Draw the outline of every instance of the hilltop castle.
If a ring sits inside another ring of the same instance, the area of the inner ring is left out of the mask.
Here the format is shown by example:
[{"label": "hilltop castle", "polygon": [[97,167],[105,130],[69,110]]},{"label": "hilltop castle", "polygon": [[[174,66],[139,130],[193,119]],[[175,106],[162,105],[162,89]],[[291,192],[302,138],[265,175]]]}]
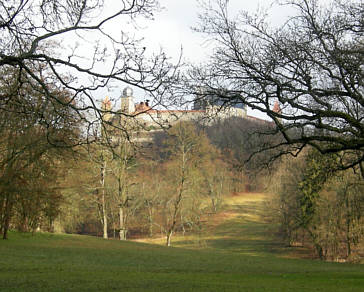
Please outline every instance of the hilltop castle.
[{"label": "hilltop castle", "polygon": [[[151,107],[148,100],[139,103],[135,103],[132,88],[126,87],[122,92],[120,108],[115,115],[107,114],[103,115],[105,120],[115,125],[133,130],[130,132],[136,132],[139,137],[134,140],[143,140],[140,134],[146,131],[158,131],[162,129],[170,128],[174,124],[180,121],[192,121],[209,124],[221,120],[233,117],[242,118],[264,123],[268,121],[247,115],[247,109],[245,105],[240,103],[225,105],[221,99],[210,96],[205,96],[194,101],[193,105],[193,109],[185,110],[160,110]],[[111,101],[106,97],[102,104],[103,110],[111,111]],[[277,110],[280,110],[278,104],[276,104]]]}]

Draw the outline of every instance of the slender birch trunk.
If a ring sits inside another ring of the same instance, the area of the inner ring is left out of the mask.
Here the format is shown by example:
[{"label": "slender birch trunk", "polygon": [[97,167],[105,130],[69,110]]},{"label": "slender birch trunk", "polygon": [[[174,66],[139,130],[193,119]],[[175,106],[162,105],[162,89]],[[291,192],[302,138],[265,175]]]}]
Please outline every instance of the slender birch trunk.
[{"label": "slender birch trunk", "polygon": [[126,230],[124,214],[124,210],[122,205],[120,203],[119,208],[119,236],[120,240],[126,240]]},{"label": "slender birch trunk", "polygon": [[102,196],[101,200],[102,210],[102,214],[103,232],[103,238],[108,239],[108,226],[106,208],[105,187],[105,179],[106,165],[106,161],[104,161],[102,162],[101,173],[101,186]]}]

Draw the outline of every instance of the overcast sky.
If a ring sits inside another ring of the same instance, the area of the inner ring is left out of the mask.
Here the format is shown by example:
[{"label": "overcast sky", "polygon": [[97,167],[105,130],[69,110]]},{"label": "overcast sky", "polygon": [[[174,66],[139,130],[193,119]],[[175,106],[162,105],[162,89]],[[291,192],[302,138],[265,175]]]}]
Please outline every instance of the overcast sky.
[{"label": "overcast sky", "polygon": [[[198,22],[198,14],[201,10],[197,0],[160,0],[160,5],[165,8],[161,12],[156,14],[154,21],[149,21],[145,23],[146,29],[142,33],[151,49],[157,49],[161,47],[167,52],[169,56],[176,58],[179,54],[181,47],[183,48],[183,56],[193,62],[199,62],[205,58],[211,48],[198,33],[192,31],[191,27],[196,26]],[[232,14],[240,10],[255,12],[258,7],[268,7],[273,0],[230,0],[229,6]],[[288,9],[275,8],[270,15],[270,22],[277,24],[285,19],[289,13]]]},{"label": "overcast sky", "polygon": [[[154,52],[158,53],[161,47],[166,55],[172,58],[172,61],[176,61],[180,54],[182,47],[184,60],[194,63],[199,63],[207,60],[208,56],[212,50],[212,44],[206,41],[201,34],[194,32],[191,28],[198,25],[198,15],[201,10],[198,0],[159,0],[162,11],[155,13],[155,20],[136,19],[140,30],[135,31],[133,27],[128,28],[125,22],[111,22],[109,29],[115,30],[118,26],[136,36],[144,39],[143,46],[147,47],[146,54],[150,55]],[[239,11],[244,10],[252,13],[256,12],[258,8],[271,7],[268,21],[275,25],[282,23],[292,12],[285,8],[280,7],[272,8],[271,3],[275,0],[229,0],[229,13],[231,17]],[[115,88],[108,91],[102,90],[97,95],[99,101],[103,100],[105,96],[109,96],[117,106],[119,102],[123,88]],[[139,102],[147,98],[143,92],[133,87],[135,100]],[[112,6],[108,6],[107,11],[114,9],[116,8]],[[254,115],[258,114],[248,110],[248,114]],[[94,45],[93,41],[89,39],[89,45]],[[110,5],[113,2],[106,2]]]},{"label": "overcast sky", "polygon": [[[161,48],[172,58],[176,60],[179,56],[181,49],[183,49],[183,58],[194,63],[199,63],[207,59],[208,54],[211,52],[212,47],[201,35],[193,31],[190,27],[197,26],[198,22],[198,14],[201,10],[197,0],[159,0],[160,4],[163,8],[161,12],[157,13],[154,21],[142,21],[144,29],[139,32],[143,36],[149,53],[154,50],[155,51]],[[230,0],[229,4],[231,15],[241,10],[245,10],[254,13],[259,8],[270,7],[273,0]],[[270,22],[277,25],[285,20],[289,14],[289,10],[280,8],[271,8],[272,10],[269,19]],[[249,109],[247,114],[262,117],[261,113],[254,112]],[[140,92],[136,91],[134,95],[138,101],[141,97]]]}]

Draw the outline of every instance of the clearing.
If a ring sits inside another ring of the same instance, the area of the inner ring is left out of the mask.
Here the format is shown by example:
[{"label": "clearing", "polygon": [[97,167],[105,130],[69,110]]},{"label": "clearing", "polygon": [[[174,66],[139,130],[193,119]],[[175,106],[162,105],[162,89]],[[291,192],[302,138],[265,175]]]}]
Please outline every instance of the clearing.
[{"label": "clearing", "polygon": [[[197,249],[212,249],[231,252],[236,252],[247,255],[274,256],[289,258],[312,258],[314,255],[307,249],[300,247],[286,247],[279,238],[275,234],[277,227],[272,224],[266,216],[267,208],[269,208],[270,195],[263,193],[236,193],[224,199],[224,206],[222,210],[216,214],[211,214],[203,220],[202,229],[199,234],[189,234],[185,235],[177,234],[172,237],[172,245],[178,247]],[[134,240],[137,242],[141,242],[165,245],[165,237],[161,238],[146,238]]]}]

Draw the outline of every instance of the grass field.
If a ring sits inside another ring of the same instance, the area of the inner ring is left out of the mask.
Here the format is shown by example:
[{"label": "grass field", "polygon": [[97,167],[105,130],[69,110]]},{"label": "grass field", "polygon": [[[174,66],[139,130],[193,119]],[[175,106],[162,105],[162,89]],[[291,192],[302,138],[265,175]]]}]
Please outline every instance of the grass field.
[{"label": "grass field", "polygon": [[[266,222],[266,214],[267,202],[269,205],[269,195],[260,193],[242,193],[225,198],[223,210],[217,214],[206,218],[201,234],[194,234],[183,236],[180,234],[173,237],[172,241],[174,246],[196,249],[212,249],[231,252],[235,252],[247,255],[274,256],[294,258],[312,258],[312,253],[305,249],[297,247],[293,248],[286,247],[276,236],[276,226]],[[141,242],[165,245],[165,237],[151,239],[147,238],[136,241]]]},{"label": "grass field", "polygon": [[364,265],[326,263],[314,260],[284,258],[288,254],[279,247],[279,242],[271,238],[270,225],[260,221],[262,210],[260,206],[265,197],[258,195],[254,197],[248,196],[230,197],[227,202],[229,207],[218,217],[213,218],[200,236],[175,237],[175,247],[168,248],[159,245],[134,242],[123,242],[92,237],[71,235],[37,234],[33,236],[29,234],[10,233],[9,240],[0,242],[0,291],[185,291],[364,291]]}]

